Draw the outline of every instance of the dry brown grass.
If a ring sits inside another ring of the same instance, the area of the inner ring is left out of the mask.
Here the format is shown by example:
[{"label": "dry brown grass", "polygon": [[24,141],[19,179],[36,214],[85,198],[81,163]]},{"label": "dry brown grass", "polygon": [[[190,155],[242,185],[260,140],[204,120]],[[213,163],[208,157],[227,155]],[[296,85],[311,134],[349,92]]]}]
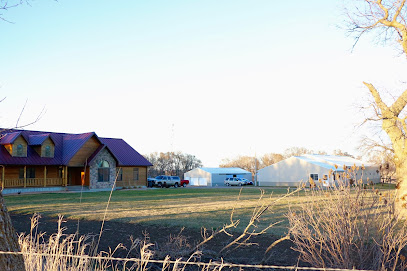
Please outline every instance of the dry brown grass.
[{"label": "dry brown grass", "polygon": [[300,209],[291,209],[288,214],[292,239],[296,246],[295,248],[301,255],[301,259],[315,267],[348,268],[379,270],[405,270],[406,266],[407,225],[405,220],[401,220],[394,211],[394,192],[383,192],[372,187],[367,188],[360,181],[352,185],[346,180],[336,186],[326,189],[316,187],[307,192],[307,196],[301,198],[303,202]]}]

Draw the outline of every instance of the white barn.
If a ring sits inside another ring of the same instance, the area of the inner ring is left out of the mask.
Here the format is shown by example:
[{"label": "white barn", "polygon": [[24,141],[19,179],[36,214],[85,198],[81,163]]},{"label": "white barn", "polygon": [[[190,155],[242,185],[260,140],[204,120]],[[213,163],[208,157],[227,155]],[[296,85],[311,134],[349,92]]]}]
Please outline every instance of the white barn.
[{"label": "white barn", "polygon": [[189,180],[191,186],[224,186],[224,180],[228,177],[238,177],[245,178],[252,181],[252,173],[248,171],[244,170],[240,168],[214,168],[203,167],[199,168],[196,168],[185,173],[184,174],[184,179]]},{"label": "white barn", "polygon": [[[380,174],[377,166],[372,165],[350,157],[329,155],[312,155],[294,156],[259,170],[258,172],[257,179],[260,186],[297,186],[302,182],[308,182],[310,178],[316,181],[320,180],[325,185],[332,184],[336,179],[336,175],[342,176],[345,172],[344,167],[350,168],[354,165],[360,169],[350,176],[353,179],[358,180],[362,178],[364,182],[371,181],[375,183],[380,182]],[[360,168],[362,165],[366,168],[362,171]],[[329,174],[333,172],[336,174]]]}]

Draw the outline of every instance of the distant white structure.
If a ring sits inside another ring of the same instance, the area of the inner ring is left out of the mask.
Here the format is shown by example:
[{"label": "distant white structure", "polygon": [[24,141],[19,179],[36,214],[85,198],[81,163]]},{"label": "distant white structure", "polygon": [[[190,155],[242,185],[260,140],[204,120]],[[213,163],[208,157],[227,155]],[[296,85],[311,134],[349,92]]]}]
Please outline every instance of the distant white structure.
[{"label": "distant white structure", "polygon": [[[378,167],[347,156],[321,155],[316,155],[312,155],[294,156],[264,168],[258,171],[257,179],[260,186],[297,186],[302,182],[308,183],[310,178],[327,186],[336,181],[337,176],[342,177],[345,173],[344,167],[346,167],[346,171],[353,166],[359,167],[359,170],[349,176],[353,179],[358,180],[362,178],[365,183],[369,180],[375,183],[380,182],[380,175]],[[363,165],[366,168],[362,171],[361,166]]]},{"label": "distant white structure", "polygon": [[203,167],[199,168],[196,168],[185,173],[184,174],[184,179],[189,180],[191,186],[224,186],[224,180],[228,177],[238,177],[245,178],[252,181],[252,173],[248,171],[244,170],[240,168],[212,168]]}]

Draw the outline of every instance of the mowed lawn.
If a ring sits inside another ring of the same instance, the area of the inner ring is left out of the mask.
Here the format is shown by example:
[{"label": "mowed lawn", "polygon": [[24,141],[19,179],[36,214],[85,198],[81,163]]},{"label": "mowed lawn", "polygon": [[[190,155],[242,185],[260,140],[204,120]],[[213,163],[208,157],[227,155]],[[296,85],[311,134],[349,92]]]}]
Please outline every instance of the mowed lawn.
[{"label": "mowed lawn", "polygon": [[[234,209],[234,219],[240,219],[238,230],[242,229],[248,222],[255,208],[264,205],[271,205],[270,209],[265,212],[258,226],[262,228],[278,221],[285,221],[272,229],[274,234],[284,234],[287,225],[285,215],[289,206],[294,207],[301,202],[299,194],[293,195],[286,199],[274,201],[288,193],[286,188],[264,189],[264,194],[261,200],[261,189],[254,187],[244,187],[243,189],[237,188],[182,188],[130,190],[120,190],[114,191],[106,214],[106,220],[110,220],[137,223],[142,223],[197,228],[205,227],[209,229],[220,227],[229,222],[232,211]],[[110,192],[98,192],[76,193],[54,193],[4,196],[9,211],[22,214],[29,214],[38,213],[49,216],[57,216],[61,214],[70,219],[102,220],[104,215]]]}]

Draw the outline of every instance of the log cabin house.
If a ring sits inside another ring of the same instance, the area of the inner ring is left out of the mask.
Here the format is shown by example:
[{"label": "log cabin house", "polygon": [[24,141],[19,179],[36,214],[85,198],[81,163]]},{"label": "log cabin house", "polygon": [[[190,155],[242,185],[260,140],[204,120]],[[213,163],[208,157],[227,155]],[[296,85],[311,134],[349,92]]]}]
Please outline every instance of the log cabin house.
[{"label": "log cabin house", "polygon": [[147,185],[147,167],[153,165],[122,139],[98,137],[94,132],[79,134],[58,133],[22,130],[4,130],[0,135],[0,163],[1,189],[10,188],[49,187],[85,186],[91,189],[105,189],[112,188],[116,180],[116,187],[138,187]]}]

